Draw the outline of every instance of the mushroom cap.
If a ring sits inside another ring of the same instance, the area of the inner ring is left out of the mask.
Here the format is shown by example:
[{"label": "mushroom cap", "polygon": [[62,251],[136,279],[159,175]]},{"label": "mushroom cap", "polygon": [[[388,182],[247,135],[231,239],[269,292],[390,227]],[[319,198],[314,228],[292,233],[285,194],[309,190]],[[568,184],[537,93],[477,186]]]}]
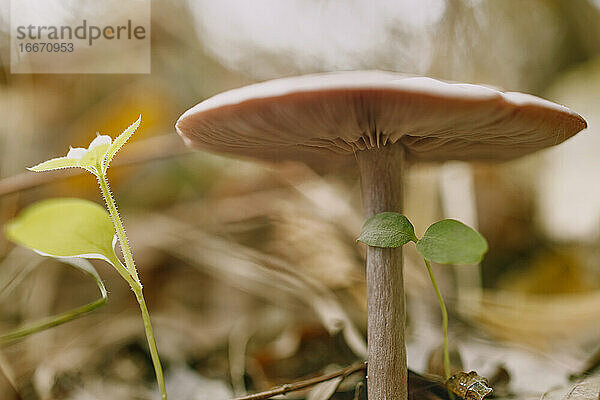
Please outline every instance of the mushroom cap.
[{"label": "mushroom cap", "polygon": [[392,72],[374,71],[348,71],[317,74],[271,80],[224,92],[207,99],[185,112],[176,123],[177,130],[188,146],[211,151],[267,160],[301,160],[311,164],[328,164],[350,158],[357,151],[398,143],[404,145],[409,161],[479,160],[509,160],[560,143],[587,127],[585,119],[563,106],[531,95],[515,92],[503,92],[481,85],[450,83],[424,77],[414,77]]}]

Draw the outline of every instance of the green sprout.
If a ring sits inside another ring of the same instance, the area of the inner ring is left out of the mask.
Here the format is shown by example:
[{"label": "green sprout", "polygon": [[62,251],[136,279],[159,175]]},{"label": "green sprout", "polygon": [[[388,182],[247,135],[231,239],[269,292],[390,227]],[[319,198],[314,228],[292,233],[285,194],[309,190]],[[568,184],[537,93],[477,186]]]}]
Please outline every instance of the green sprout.
[{"label": "green sprout", "polygon": [[[102,299],[83,307],[37,323],[1,337],[0,341],[6,341],[22,337],[65,322],[102,305],[106,302],[106,291],[98,275],[87,259],[101,259],[111,264],[127,282],[133,291],[140,306],[145,332],[162,399],[167,400],[167,395],[162,368],[148,310],[143,294],[142,285],[138,275],[127,236],[110,188],[106,173],[114,156],[140,126],[141,116],[114,140],[108,135],[98,135],[90,144],[88,148],[70,148],[66,156],[52,159],[28,169],[32,171],[39,172],[76,167],[85,169],[96,177],[106,205],[106,209],[93,202],[81,199],[50,199],[39,202],[26,209],[16,218],[7,224],[5,231],[8,238],[43,255],[66,261],[92,275],[98,283],[102,294]],[[125,266],[116,254],[115,247],[118,241],[124,260]]]},{"label": "green sprout", "polygon": [[484,237],[478,232],[458,221],[451,219],[441,220],[431,225],[426,231],[423,237],[419,239],[415,234],[413,225],[404,215],[393,212],[383,212],[368,219],[363,226],[361,234],[358,240],[370,246],[386,248],[393,248],[400,247],[412,241],[416,244],[416,249],[422,256],[439,302],[442,314],[444,369],[446,379],[450,379],[450,361],[448,345],[448,316],[446,307],[432,271],[430,261],[440,264],[472,264],[479,263],[488,249],[488,245]]}]

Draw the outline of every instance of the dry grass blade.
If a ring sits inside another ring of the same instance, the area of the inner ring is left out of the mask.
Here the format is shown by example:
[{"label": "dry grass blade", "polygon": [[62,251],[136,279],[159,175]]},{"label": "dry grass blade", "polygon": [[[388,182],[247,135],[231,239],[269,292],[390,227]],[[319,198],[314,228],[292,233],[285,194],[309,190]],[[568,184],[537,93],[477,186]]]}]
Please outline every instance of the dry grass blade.
[{"label": "dry grass blade", "polygon": [[570,387],[566,386],[557,388],[549,391],[545,393],[541,396],[541,400],[598,400],[600,397],[600,377],[594,376],[580,381]]},{"label": "dry grass blade", "polygon": [[574,385],[567,395],[562,400],[596,400],[600,399],[600,377],[591,377]]},{"label": "dry grass blade", "polygon": [[600,348],[598,348],[587,361],[583,370],[579,375],[576,375],[576,377],[581,377],[592,374],[595,371],[600,368]]},{"label": "dry grass blade", "polygon": [[27,276],[31,272],[42,262],[43,258],[39,257],[29,257],[30,253],[25,249],[21,247],[16,247],[8,253],[8,254],[0,264],[0,301],[6,300],[13,291]]},{"label": "dry grass blade", "polygon": [[188,262],[192,265],[200,265],[216,276],[233,285],[241,285],[243,289],[262,297],[266,295],[268,300],[272,300],[276,294],[282,295],[298,299],[309,305],[320,318],[327,330],[333,334],[341,331],[348,345],[357,356],[362,357],[366,356],[366,347],[364,339],[332,291],[316,280],[304,275],[291,265],[278,257],[270,256],[244,246],[208,234],[199,229],[168,217],[155,215],[144,218],[148,226],[152,226],[155,232],[160,232],[164,235],[155,234],[151,245]]},{"label": "dry grass blade", "polygon": [[337,390],[344,378],[342,375],[338,377],[333,379],[319,384],[313,387],[307,396],[306,400],[329,400],[335,394]]}]

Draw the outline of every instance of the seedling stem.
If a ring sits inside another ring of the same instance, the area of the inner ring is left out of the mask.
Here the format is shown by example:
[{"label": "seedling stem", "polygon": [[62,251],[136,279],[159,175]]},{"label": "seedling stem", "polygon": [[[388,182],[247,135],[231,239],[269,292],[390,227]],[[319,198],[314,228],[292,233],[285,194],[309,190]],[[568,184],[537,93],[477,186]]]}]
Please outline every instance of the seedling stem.
[{"label": "seedling stem", "polygon": [[428,273],[437,296],[439,302],[442,315],[443,337],[443,357],[445,378],[446,380],[450,378],[450,359],[449,355],[448,334],[448,316],[446,307],[442,296],[437,284],[430,264],[428,260],[424,259],[425,264],[427,268]]},{"label": "seedling stem", "polygon": [[[167,400],[167,395],[163,372],[154,335],[149,313],[143,294],[143,289],[138,276],[128,239],[116,205],[114,201],[106,175],[100,174],[97,179],[108,210],[114,225],[117,236],[125,261],[126,267],[125,271],[119,271],[128,282],[135,294],[140,307],[147,341],[161,395],[161,400]],[[125,274],[130,275],[130,279],[125,278]]]}]

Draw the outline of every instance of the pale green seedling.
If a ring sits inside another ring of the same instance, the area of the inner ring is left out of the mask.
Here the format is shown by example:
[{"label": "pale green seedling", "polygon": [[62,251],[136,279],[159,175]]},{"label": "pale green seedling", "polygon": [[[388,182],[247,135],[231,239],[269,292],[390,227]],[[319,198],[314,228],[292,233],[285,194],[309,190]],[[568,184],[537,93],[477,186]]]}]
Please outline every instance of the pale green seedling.
[{"label": "pale green seedling", "polygon": [[447,310],[431,268],[430,261],[442,264],[472,264],[480,262],[489,248],[484,237],[476,231],[462,223],[452,219],[441,220],[431,225],[426,231],[423,237],[419,239],[415,234],[413,225],[404,215],[393,212],[382,212],[368,219],[363,226],[361,234],[358,240],[370,246],[388,248],[400,247],[412,241],[416,244],[416,249],[422,256],[440,305],[442,315],[443,335],[444,370],[446,379],[450,379],[450,361],[448,345],[448,317]]},{"label": "pale green seedling", "polygon": [[[162,399],[167,400],[167,395],[162,368],[148,310],[144,299],[142,287],[122,221],[111,193],[106,173],[114,156],[133,134],[141,123],[141,116],[114,140],[108,135],[98,135],[90,144],[88,148],[70,148],[66,156],[52,159],[39,164],[28,169],[37,172],[76,167],[85,169],[96,177],[108,211],[95,203],[79,199],[53,199],[40,202],[28,208],[6,226],[6,233],[10,239],[43,255],[57,258],[77,264],[74,260],[101,259],[111,264],[128,283],[134,292],[141,310],[146,335]],[[125,263],[121,262],[115,251],[115,246],[118,241]],[[102,284],[95,270],[91,274],[87,264],[78,263]],[[100,286],[105,301],[105,288]]]}]

